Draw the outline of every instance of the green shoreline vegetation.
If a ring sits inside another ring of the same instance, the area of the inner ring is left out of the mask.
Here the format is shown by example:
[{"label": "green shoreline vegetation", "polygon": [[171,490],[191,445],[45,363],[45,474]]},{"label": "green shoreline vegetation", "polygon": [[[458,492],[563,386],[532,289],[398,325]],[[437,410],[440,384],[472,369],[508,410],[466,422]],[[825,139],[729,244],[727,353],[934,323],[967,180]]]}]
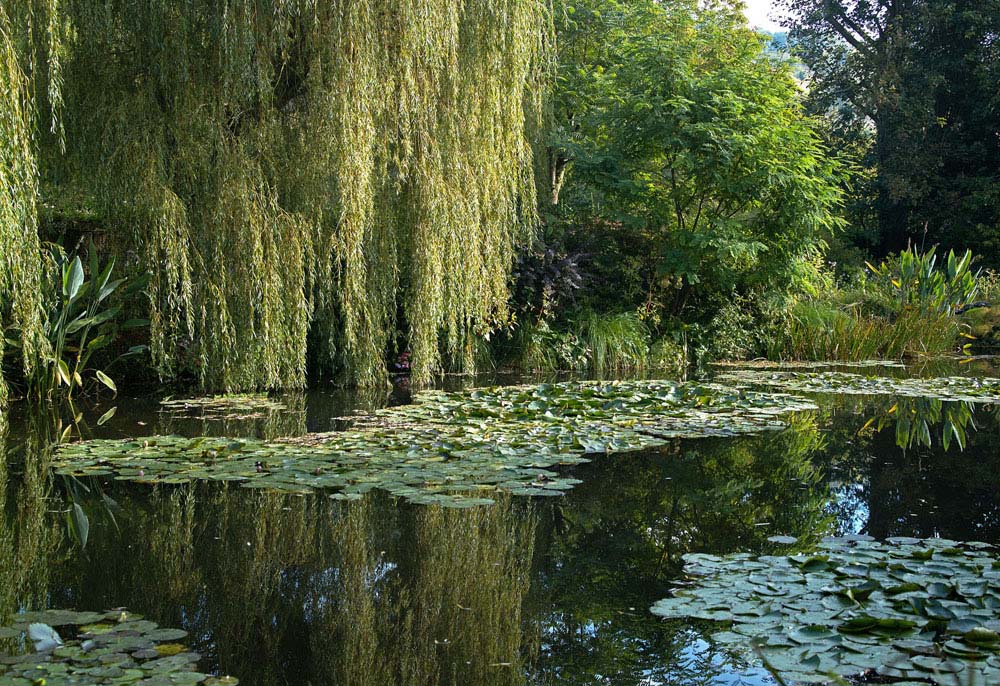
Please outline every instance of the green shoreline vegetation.
[{"label": "green shoreline vegetation", "polygon": [[[0,328],[4,331],[3,377],[20,393],[48,397],[158,379],[226,393],[290,389],[312,384],[383,385],[390,371],[403,371],[423,386],[439,373],[501,368],[615,374],[647,369],[679,371],[711,359],[837,360],[900,359],[993,344],[998,329],[993,305],[1000,208],[994,196],[997,144],[987,134],[977,93],[998,73],[997,56],[974,41],[997,27],[987,10],[951,16],[942,9],[895,18],[895,35],[864,6],[850,9],[855,35],[804,0],[786,3],[793,31],[780,42],[747,27],[739,5],[575,0],[375,1],[318,5],[311,0],[270,0],[225,11],[215,3],[133,5],[118,1],[99,11],[72,4],[15,0],[0,13],[0,182],[11,191],[0,198]],[[966,73],[924,51],[922,42],[962,34]],[[897,162],[919,135],[940,157],[919,179]],[[899,97],[881,100],[868,81],[850,82],[851,70],[883,75]],[[901,68],[869,62],[869,40],[892,45]],[[971,170],[958,189],[946,170],[964,165]],[[937,102],[916,96],[917,88],[939,94]]]},{"label": "green shoreline vegetation", "polygon": [[[830,538],[838,506],[873,494],[871,479],[837,476],[852,460],[818,460],[829,441],[870,470],[889,465],[884,448],[919,458],[908,483],[952,446],[971,463],[982,460],[1000,402],[1000,380],[934,368],[943,356],[970,362],[1000,345],[1000,0],[915,0],[903,4],[834,0],[775,0],[789,33],[774,37],[748,25],[740,0],[104,0],[3,0],[0,23],[0,577],[0,686],[58,686],[78,683],[231,686],[238,680],[196,670],[231,653],[271,671],[292,643],[250,646],[245,637],[277,632],[279,595],[326,629],[305,647],[326,661],[320,674],[431,682],[518,683],[539,655],[573,632],[604,640],[594,616],[562,617],[559,631],[524,620],[539,568],[577,594],[579,571],[535,555],[566,536],[597,540],[597,513],[562,510],[583,489],[612,492],[617,484],[586,484],[585,475],[620,469],[653,476],[623,484],[614,507],[641,532],[601,542],[584,564],[597,570],[610,547],[647,546],[656,570],[640,601],[602,609],[617,622],[644,613],[686,551],[688,584],[651,608],[664,619],[726,623],[710,636],[713,654],[759,661],[780,681],[952,684],[956,678],[1000,679],[1000,563],[993,545],[925,538]],[[46,607],[167,582],[157,622],[190,628],[215,600],[190,608],[175,600],[194,592],[195,529],[205,545],[232,549],[211,564],[255,629],[246,631],[227,613],[221,643],[208,630],[191,641],[221,652],[204,660],[179,641],[187,635],[101,602],[80,612]],[[169,514],[155,557],[175,576],[115,582],[99,552],[122,510],[112,492],[148,523]],[[472,377],[483,370],[557,378],[558,382],[447,391],[429,388],[450,374]],[[50,557],[104,578],[97,595],[52,592]],[[382,548],[384,522],[408,519],[389,548],[406,547],[422,585],[383,581],[405,573]],[[654,461],[687,464],[687,492],[658,464],[589,461],[596,455],[649,452]],[[303,390],[357,387],[351,417]],[[735,542],[717,556],[690,519],[706,517]],[[153,409],[145,415],[105,401],[138,388]],[[220,521],[217,536],[194,516],[197,490]],[[389,380],[414,393],[410,404],[384,408]],[[325,564],[309,578],[280,564],[292,559]],[[690,636],[670,649],[667,670],[690,648]],[[798,537],[767,537],[771,526],[794,526]],[[4,518],[13,511],[27,525],[15,535]],[[700,492],[725,493],[719,512]],[[481,617],[499,633],[480,642]],[[7,450],[8,426],[25,440]],[[725,477],[734,463],[753,478]],[[852,416],[828,432],[838,410]]]}]

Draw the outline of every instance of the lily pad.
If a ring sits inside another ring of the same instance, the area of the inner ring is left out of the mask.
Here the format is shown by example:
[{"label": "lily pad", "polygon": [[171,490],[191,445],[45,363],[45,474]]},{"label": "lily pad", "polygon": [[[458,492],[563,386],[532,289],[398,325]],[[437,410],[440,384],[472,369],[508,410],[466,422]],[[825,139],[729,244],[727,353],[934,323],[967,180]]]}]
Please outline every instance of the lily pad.
[{"label": "lily pad", "polygon": [[498,490],[532,496],[557,496],[579,482],[560,473],[556,468],[588,461],[590,455],[631,451],[663,445],[669,439],[748,434],[784,428],[780,414],[815,408],[809,401],[784,394],[740,391],[714,385],[678,384],[667,381],[624,381],[616,382],[580,382],[502,387],[450,393],[431,390],[417,395],[415,403],[353,418],[351,430],[273,441],[204,437],[154,436],[125,440],[100,440],[61,445],[54,463],[57,473],[81,477],[114,474],[116,479],[155,484],[175,484],[198,480],[235,481],[246,487],[301,493],[328,488],[349,497],[377,487],[410,501],[461,507],[490,502],[489,492]]},{"label": "lily pad", "polygon": [[853,395],[888,395],[904,397],[931,398],[948,401],[965,401],[979,403],[1000,404],[1000,379],[965,377],[917,378],[898,378],[871,376],[840,372],[829,372],[817,373],[740,369],[719,374],[718,380],[742,385],[776,387],[789,391],[811,393],[827,393]]},{"label": "lily pad", "polygon": [[11,638],[27,636],[29,629],[43,624],[48,632],[55,632],[51,627],[59,626],[57,647],[33,651],[30,641],[14,641],[24,652],[11,654],[0,653],[0,686],[34,685],[63,686],[79,685],[96,686],[138,683],[151,684],[233,686],[239,682],[233,677],[214,677],[197,671],[198,654],[187,651],[181,644],[161,642],[171,637],[186,636],[186,631],[160,628],[156,623],[131,616],[120,608],[106,613],[80,612],[55,609],[15,615],[10,623],[0,629]]},{"label": "lily pad", "polygon": [[[739,645],[734,636],[742,637],[745,650],[755,649],[773,673],[788,682],[841,684],[840,678],[874,674],[894,679],[909,679],[951,686],[956,674],[970,669],[984,683],[1000,683],[1000,636],[992,628],[1000,618],[1000,604],[985,603],[985,598],[1000,598],[1000,577],[989,572],[1000,567],[997,549],[982,543],[963,544],[939,539],[895,539],[881,544],[864,537],[825,538],[816,554],[759,558],[743,554],[720,557],[705,555],[685,555],[685,570],[692,582],[653,606],[652,612],[665,618],[698,618],[725,622],[726,645]],[[774,617],[774,622],[760,623],[758,617]],[[828,612],[802,611],[809,608],[829,608]],[[757,608],[756,616],[748,613],[746,608]]]},{"label": "lily pad", "polygon": [[243,420],[263,418],[276,413],[285,413],[293,411],[284,404],[263,394],[231,394],[233,395],[209,396],[177,399],[169,398],[160,401],[161,411],[176,416],[190,416],[202,419],[219,420]]}]

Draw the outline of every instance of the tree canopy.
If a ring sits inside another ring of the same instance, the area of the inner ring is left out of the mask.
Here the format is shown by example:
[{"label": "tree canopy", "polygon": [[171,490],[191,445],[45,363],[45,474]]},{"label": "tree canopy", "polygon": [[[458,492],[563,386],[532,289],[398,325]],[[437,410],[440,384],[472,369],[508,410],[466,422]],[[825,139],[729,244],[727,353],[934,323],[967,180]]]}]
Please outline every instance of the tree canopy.
[{"label": "tree canopy", "polygon": [[[459,365],[469,358],[468,340],[505,320],[509,271],[517,247],[534,226],[535,196],[530,135],[537,128],[550,34],[547,4],[539,0],[364,0],[360,2],[257,0],[134,3],[125,1],[52,3],[15,0],[13,13],[0,24],[4,34],[26,36],[47,25],[42,47],[20,50],[22,70],[33,63],[28,89],[5,89],[10,103],[35,94],[30,107],[4,108],[5,128],[17,124],[17,137],[6,136],[25,161],[30,116],[60,115],[54,132],[38,136],[44,193],[53,199],[74,198],[96,214],[115,253],[134,257],[133,269],[150,272],[151,351],[162,376],[194,372],[204,387],[231,390],[304,385],[308,356],[318,373],[336,371],[342,379],[371,384],[382,377],[398,326],[405,330],[417,378],[426,380],[445,358]],[[27,162],[12,164],[6,149],[2,174],[21,178],[1,230],[33,232],[34,173]],[[3,68],[10,74],[18,68],[8,45]]]},{"label": "tree canopy", "polygon": [[722,4],[703,7],[694,2],[669,3],[587,0],[563,3],[558,11],[560,68],[555,115],[557,123],[549,157],[554,213],[583,243],[582,251],[607,257],[614,251],[589,243],[589,226],[611,242],[621,241],[620,259],[633,261],[627,270],[617,258],[591,265],[599,272],[609,267],[617,278],[607,280],[621,297],[624,273],[638,277],[628,294],[662,306],[668,314],[678,314],[699,298],[741,290],[781,288],[804,282],[825,236],[838,226],[838,166],[823,147],[811,121],[803,114],[789,64],[764,51],[767,38],[746,27],[739,5]]},{"label": "tree canopy", "polygon": [[829,118],[833,145],[856,150],[869,173],[857,176],[854,186],[855,207],[851,218],[863,247],[881,254],[903,250],[910,241],[960,250],[973,245],[993,265],[1000,257],[1000,90],[996,87],[1000,80],[1000,4],[995,0],[786,0],[783,4],[793,29],[789,41],[812,73],[809,85],[810,109]]}]

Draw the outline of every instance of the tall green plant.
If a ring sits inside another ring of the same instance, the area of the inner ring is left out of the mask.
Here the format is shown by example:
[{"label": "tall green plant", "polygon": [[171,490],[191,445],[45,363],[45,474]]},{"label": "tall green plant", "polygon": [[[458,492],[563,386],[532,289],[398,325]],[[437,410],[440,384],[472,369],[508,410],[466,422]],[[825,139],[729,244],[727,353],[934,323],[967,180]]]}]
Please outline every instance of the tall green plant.
[{"label": "tall green plant", "polygon": [[630,371],[645,368],[649,359],[649,332],[643,321],[633,312],[602,315],[590,311],[578,324],[581,338],[585,343],[589,351],[589,366],[591,370],[598,373]]},{"label": "tall green plant", "polygon": [[877,268],[867,262],[868,269],[875,275],[878,284],[892,294],[900,311],[911,308],[925,314],[938,313],[951,315],[960,307],[972,301],[978,291],[979,271],[972,272],[973,253],[968,249],[960,258],[950,249],[943,265],[938,265],[935,247],[921,254],[912,246],[899,254],[898,258],[884,261]]},{"label": "tall green plant", "polygon": [[803,302],[796,304],[788,314],[784,335],[774,340],[769,351],[769,357],[814,360],[837,360],[852,361],[876,359],[900,359],[911,356],[940,354],[956,349],[961,328],[955,318],[942,313],[922,313],[910,309],[890,318],[864,313],[858,306],[842,310],[828,303]]},{"label": "tall green plant", "polygon": [[[102,267],[92,244],[89,251],[89,278],[85,273],[81,257],[63,258],[57,266],[59,278],[53,293],[54,301],[44,328],[51,351],[31,381],[40,395],[51,396],[63,392],[67,398],[84,388],[87,381],[92,379],[116,393],[117,387],[114,381],[104,370],[93,367],[91,361],[94,355],[107,348],[117,340],[120,328],[132,328],[149,325],[146,320],[129,320],[120,325],[117,320],[122,310],[121,304],[111,304],[109,298],[126,283],[125,279],[111,279],[116,261],[112,258]],[[122,290],[126,297],[137,293],[146,283],[145,279],[134,280]],[[145,350],[145,346],[135,346],[118,359],[139,354]]]}]

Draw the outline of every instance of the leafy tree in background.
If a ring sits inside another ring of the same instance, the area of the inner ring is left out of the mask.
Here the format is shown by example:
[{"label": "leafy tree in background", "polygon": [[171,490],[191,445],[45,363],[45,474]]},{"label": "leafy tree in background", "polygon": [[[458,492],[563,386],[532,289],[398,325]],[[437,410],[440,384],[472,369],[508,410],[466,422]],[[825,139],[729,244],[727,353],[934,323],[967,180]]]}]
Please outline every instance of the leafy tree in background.
[{"label": "leafy tree in background", "polygon": [[855,177],[851,216],[859,246],[881,255],[902,250],[911,242],[957,249],[973,247],[995,265],[1000,258],[1000,43],[1000,1],[990,0],[785,0],[784,7],[793,28],[790,38],[797,55],[811,69],[810,108],[829,117],[829,138],[838,149],[855,151],[862,163],[862,173]]},{"label": "leafy tree in background", "polygon": [[601,286],[591,294],[596,309],[642,307],[653,316],[690,318],[711,312],[712,299],[725,300],[735,291],[781,293],[812,284],[824,237],[838,227],[838,165],[830,159],[799,104],[799,92],[787,62],[765,52],[767,38],[747,28],[739,6],[724,3],[705,8],[695,3],[619,2],[615,0],[567,0],[555,9],[559,39],[559,72],[548,160],[549,231],[562,234],[571,249],[591,256],[587,269]]}]

